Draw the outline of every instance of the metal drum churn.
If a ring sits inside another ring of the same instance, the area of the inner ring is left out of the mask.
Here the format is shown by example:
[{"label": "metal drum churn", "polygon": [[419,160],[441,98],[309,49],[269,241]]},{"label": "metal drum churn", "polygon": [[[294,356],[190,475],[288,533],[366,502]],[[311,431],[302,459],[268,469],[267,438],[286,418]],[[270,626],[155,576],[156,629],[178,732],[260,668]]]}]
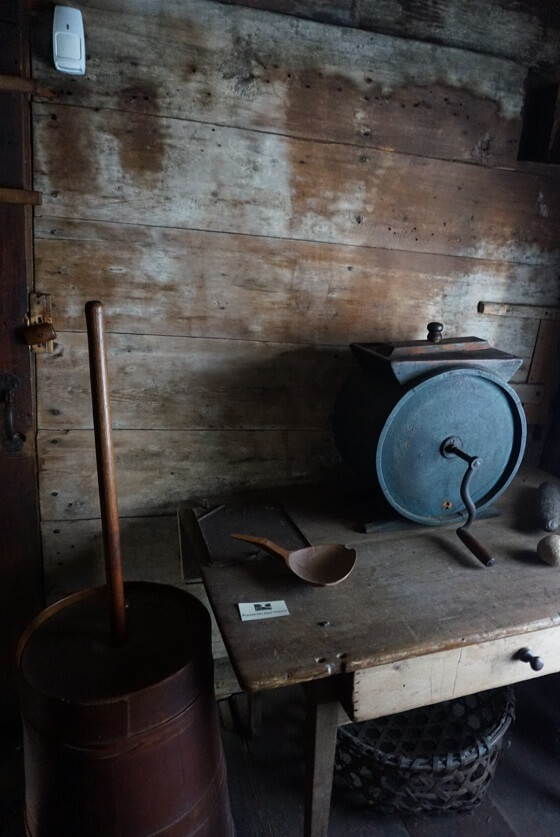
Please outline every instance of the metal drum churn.
[{"label": "metal drum churn", "polygon": [[92,301],[86,305],[96,446],[107,581],[107,586],[77,593],[44,610],[25,630],[18,647],[19,678],[24,734],[25,790],[25,828],[31,837],[189,837],[229,837],[234,834],[214,693],[210,614],[193,596],[173,587],[151,583],[122,581],[119,531],[102,305]]},{"label": "metal drum churn", "polygon": [[521,462],[526,443],[526,420],[519,398],[508,382],[521,364],[521,359],[493,348],[484,340],[474,337],[442,338],[443,324],[429,323],[427,341],[350,344],[359,366],[344,386],[335,405],[334,418],[335,441],[344,459],[363,477],[379,498],[384,499],[402,516],[418,523],[436,525],[469,519],[457,532],[464,543],[487,565],[494,562],[472,535],[469,528],[477,511],[487,506],[503,492],[513,478]]}]

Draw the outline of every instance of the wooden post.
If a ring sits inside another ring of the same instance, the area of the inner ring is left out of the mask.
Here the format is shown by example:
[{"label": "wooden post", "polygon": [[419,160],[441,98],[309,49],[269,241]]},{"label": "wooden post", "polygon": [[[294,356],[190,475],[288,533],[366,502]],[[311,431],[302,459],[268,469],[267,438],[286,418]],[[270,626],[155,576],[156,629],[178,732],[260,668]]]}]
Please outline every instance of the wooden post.
[{"label": "wooden post", "polygon": [[306,777],[304,819],[304,837],[327,837],[330,809],[335,755],[340,706],[336,693],[337,678],[327,678],[323,680],[309,682],[305,687],[308,700],[308,723],[306,749]]},{"label": "wooden post", "polygon": [[[0,564],[2,629],[0,633],[0,719],[6,721],[15,718],[18,713],[16,682],[15,651],[18,638],[26,625],[43,606],[43,579],[39,525],[33,384],[34,376],[33,361],[29,349],[18,337],[18,329],[26,324],[28,291],[32,289],[32,206],[0,204],[0,306],[2,313],[0,340],[1,373],[16,376],[19,382],[11,397],[12,425],[20,444],[17,451],[3,432],[0,441],[0,485],[1,533]],[[0,186],[15,192],[31,189],[30,105],[26,94],[0,92]],[[0,16],[0,74],[15,74],[25,79],[30,73],[28,26],[23,0],[4,0]],[[0,410],[9,409],[5,393]],[[4,413],[0,421],[4,425]]]}]

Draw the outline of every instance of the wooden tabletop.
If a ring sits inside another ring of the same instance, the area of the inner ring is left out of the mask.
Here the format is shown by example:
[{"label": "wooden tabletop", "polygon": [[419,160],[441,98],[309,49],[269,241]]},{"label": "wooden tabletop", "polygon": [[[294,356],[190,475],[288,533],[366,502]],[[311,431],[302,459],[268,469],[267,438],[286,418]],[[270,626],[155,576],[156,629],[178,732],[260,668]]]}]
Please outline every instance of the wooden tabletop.
[{"label": "wooden tabletop", "polygon": [[[487,569],[465,550],[452,527],[411,527],[408,531],[365,534],[356,531],[351,512],[334,497],[299,491],[281,495],[283,504],[310,543],[341,542],[357,548],[357,564],[347,580],[334,587],[312,587],[296,579],[279,559],[268,557],[228,566],[203,566],[201,575],[239,681],[245,690],[256,691],[315,679],[456,647],[523,633],[560,624],[560,569],[541,564],[536,554],[537,541],[545,534],[534,527],[529,514],[537,485],[551,476],[535,469],[524,469],[494,507],[501,512],[498,518],[475,521],[473,532],[495,555],[497,564]],[[285,600],[290,616],[245,622],[240,620],[238,603]]]}]

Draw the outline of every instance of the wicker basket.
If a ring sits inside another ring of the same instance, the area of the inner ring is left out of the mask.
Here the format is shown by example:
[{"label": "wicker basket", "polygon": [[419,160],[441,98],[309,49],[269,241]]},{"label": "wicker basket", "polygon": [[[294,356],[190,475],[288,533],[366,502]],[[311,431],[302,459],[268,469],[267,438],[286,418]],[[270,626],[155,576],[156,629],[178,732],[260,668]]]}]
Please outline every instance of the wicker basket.
[{"label": "wicker basket", "polygon": [[368,804],[383,812],[440,812],[469,810],[481,802],[494,772],[503,739],[514,717],[514,694],[510,687],[488,691],[366,722],[339,727],[335,772],[336,780],[361,795]]}]

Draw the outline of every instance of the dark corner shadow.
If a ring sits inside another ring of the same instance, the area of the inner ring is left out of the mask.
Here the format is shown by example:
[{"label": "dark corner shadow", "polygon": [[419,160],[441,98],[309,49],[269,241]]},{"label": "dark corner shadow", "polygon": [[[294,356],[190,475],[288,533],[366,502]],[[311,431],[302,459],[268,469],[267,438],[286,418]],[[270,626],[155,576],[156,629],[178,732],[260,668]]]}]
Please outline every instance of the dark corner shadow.
[{"label": "dark corner shadow", "polygon": [[535,548],[534,550],[525,549],[513,550],[508,550],[508,558],[511,558],[521,563],[529,565],[534,565],[545,566],[538,556]]},{"label": "dark corner shadow", "polygon": [[34,57],[44,63],[51,67],[53,62],[52,47],[52,31],[55,2],[47,2],[47,0],[36,0],[32,12],[31,33]]},{"label": "dark corner shadow", "polygon": [[536,506],[537,488],[529,486],[522,486],[518,491],[513,509],[513,515],[512,528],[516,531],[527,533],[540,531],[537,520]]}]

